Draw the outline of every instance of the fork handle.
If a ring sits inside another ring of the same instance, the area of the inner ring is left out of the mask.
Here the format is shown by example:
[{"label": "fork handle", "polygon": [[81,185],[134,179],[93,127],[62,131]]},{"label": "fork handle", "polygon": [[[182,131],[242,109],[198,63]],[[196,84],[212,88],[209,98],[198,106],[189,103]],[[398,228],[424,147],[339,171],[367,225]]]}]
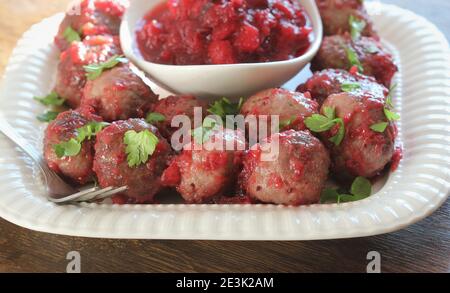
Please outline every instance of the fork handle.
[{"label": "fork handle", "polygon": [[43,158],[34,146],[33,146],[25,139],[19,134],[17,132],[7,121],[4,116],[0,112],[0,130],[3,134],[17,145],[21,149],[33,159],[39,165],[41,169],[45,169],[47,166],[44,161]]}]

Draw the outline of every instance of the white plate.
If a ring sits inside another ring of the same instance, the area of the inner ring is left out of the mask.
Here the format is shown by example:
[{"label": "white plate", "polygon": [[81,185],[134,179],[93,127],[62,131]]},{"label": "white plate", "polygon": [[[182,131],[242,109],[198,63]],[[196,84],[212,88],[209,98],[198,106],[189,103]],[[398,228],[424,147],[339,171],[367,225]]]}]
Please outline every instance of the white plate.
[{"label": "white plate", "polygon": [[[15,148],[6,138],[0,135],[0,216],[7,220],[30,229],[61,234],[94,237],[156,239],[216,239],[239,240],[302,240],[358,237],[384,233],[400,229],[429,215],[446,200],[450,187],[450,67],[449,46],[443,35],[428,21],[410,12],[391,5],[368,4],[368,8],[382,37],[396,53],[401,69],[398,78],[399,89],[396,98],[397,109],[401,112],[400,138],[404,146],[404,159],[396,172],[390,175],[384,187],[374,195],[363,201],[339,205],[319,205],[299,207],[290,207],[255,205],[240,206],[214,205],[134,205],[84,204],[80,206],[58,206],[46,201],[43,185],[29,159]],[[42,126],[34,117],[45,110],[32,100],[32,96],[45,94],[51,91],[58,57],[51,41],[62,18],[59,14],[32,27],[19,42],[8,65],[0,92],[1,111],[23,136],[38,143]]]}]

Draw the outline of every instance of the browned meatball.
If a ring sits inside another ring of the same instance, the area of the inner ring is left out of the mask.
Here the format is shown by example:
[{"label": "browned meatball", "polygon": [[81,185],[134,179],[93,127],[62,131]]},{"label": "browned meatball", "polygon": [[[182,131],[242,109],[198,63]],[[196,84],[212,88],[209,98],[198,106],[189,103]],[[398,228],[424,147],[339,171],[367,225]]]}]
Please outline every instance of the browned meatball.
[{"label": "browned meatball", "polygon": [[137,68],[131,64],[128,63],[119,65],[110,70],[104,72],[101,76],[94,80],[87,82],[85,87],[83,96],[81,101],[82,105],[88,105],[94,107],[99,115],[106,121],[126,120],[130,118],[144,118],[146,113],[150,111],[158,99],[157,95],[150,89],[136,73]]},{"label": "browned meatball", "polygon": [[[292,92],[284,89],[276,88],[266,90],[265,90],[254,95],[245,101],[240,111],[241,114],[245,116],[253,115],[258,118],[262,115],[266,116],[277,115],[279,116],[280,126],[281,130],[287,130],[291,129],[298,130],[305,130],[304,119],[318,113],[319,109],[318,103],[312,99],[308,93],[304,94],[296,92]],[[271,124],[271,120],[268,116],[267,123],[267,129],[270,130]],[[264,139],[265,137],[260,136],[259,139]]]},{"label": "browned meatball", "polygon": [[324,27],[324,35],[335,35],[352,31],[348,21],[352,15],[356,20],[365,22],[365,26],[362,35],[367,36],[377,37],[377,35],[373,28],[372,22],[365,9],[362,0],[316,0],[316,2],[320,12]]},{"label": "browned meatball", "polygon": [[65,36],[65,32],[69,27],[80,34],[81,39],[83,39],[87,36],[99,35],[103,35],[107,34],[112,35],[119,35],[119,31],[121,22],[121,18],[128,4],[128,0],[84,0],[77,6],[73,6],[67,13],[59,28],[58,34],[55,38],[55,42],[58,48],[62,51],[66,50],[70,45],[70,44]]},{"label": "browned meatball", "polygon": [[342,93],[329,96],[325,101],[322,107],[322,111],[327,107],[335,109],[336,117],[343,119],[345,126],[345,136],[342,142],[339,146],[330,143],[328,139],[337,133],[335,128],[323,134],[324,140],[326,140],[331,149],[332,161],[332,170],[337,177],[343,179],[350,179],[359,176],[370,178],[378,175],[391,160],[394,153],[394,144],[397,133],[396,127],[394,123],[390,123],[383,133],[377,132],[371,129],[372,125],[383,122],[388,122],[384,114],[385,100],[384,96],[375,95],[369,92],[363,93]]},{"label": "browned meatball", "polygon": [[73,108],[77,108],[80,104],[82,94],[87,80],[84,66],[104,62],[115,55],[121,54],[121,51],[118,37],[104,36],[94,36],[92,37],[88,37],[82,42],[75,42],[65,51],[61,54],[57,72],[57,77],[55,89],[56,93],[61,97],[65,99],[67,104]]},{"label": "browned meatball", "polygon": [[[282,204],[287,205],[301,205],[319,203],[321,192],[327,179],[329,170],[330,160],[328,152],[324,145],[315,137],[307,131],[299,131],[289,130],[289,131],[275,134],[249,151],[244,158],[244,168],[240,176],[240,184],[243,192],[253,198],[266,203]],[[278,144],[278,156],[269,156],[263,160],[263,155],[268,153],[268,149],[276,150]]]},{"label": "browned meatball", "polygon": [[[129,198],[129,202],[138,203],[151,203],[156,195],[161,189],[161,175],[167,165],[167,161],[171,152],[170,146],[165,139],[161,137],[156,128],[141,119],[131,119],[126,121],[118,121],[103,129],[97,136],[97,141],[95,145],[95,150],[94,171],[98,178],[99,185],[103,188],[111,186],[118,187],[127,186],[128,190],[122,194]],[[127,160],[126,145],[124,142],[125,132],[132,130],[139,132],[147,130],[159,137],[155,152],[149,158],[147,162],[136,167],[130,167]]]},{"label": "browned meatball", "polygon": [[170,96],[166,98],[159,100],[155,106],[153,111],[163,115],[165,120],[155,124],[161,132],[163,136],[170,140],[174,132],[179,129],[171,126],[172,120],[176,115],[185,115],[190,118],[191,122],[191,126],[194,127],[194,108],[198,107],[202,109],[202,113],[203,117],[207,114],[207,103],[193,96],[184,95],[180,96]]},{"label": "browned meatball", "polygon": [[[218,196],[231,189],[235,181],[240,170],[242,155],[246,145],[245,139],[240,132],[228,129],[222,130],[215,130],[210,136],[209,140],[202,144],[195,141],[185,147],[181,154],[174,158],[168,168],[164,173],[162,179],[165,186],[176,187],[177,190],[188,203],[204,203]],[[214,149],[213,146],[218,145],[224,146],[231,143],[236,147],[227,150],[225,147],[221,150]],[[196,149],[199,145],[201,149]]]},{"label": "browned meatball", "polygon": [[[390,87],[392,79],[398,69],[394,62],[392,55],[385,50],[380,42],[373,38],[363,37],[354,41],[348,34],[344,35],[340,35],[325,37],[318,53],[312,63],[312,67],[313,71],[317,71],[329,68],[340,69],[344,69],[353,72],[357,61],[359,61],[365,75],[372,76],[379,82],[387,87]],[[352,54],[357,60],[352,61]]]},{"label": "browned meatball", "polygon": [[58,157],[55,150],[56,145],[66,142],[77,136],[77,129],[82,127],[90,122],[97,121],[101,121],[101,118],[91,113],[90,109],[80,109],[76,111],[70,110],[59,114],[57,118],[49,124],[45,132],[44,143],[44,158],[50,169],[70,180],[71,182],[82,185],[93,179],[93,172],[92,170],[94,154],[94,142],[90,140],[86,140],[82,143],[80,152],[75,156],[70,156]]},{"label": "browned meatball", "polygon": [[378,83],[374,78],[357,73],[351,73],[347,71],[338,69],[326,69],[316,73],[303,84],[298,87],[296,91],[305,92],[309,92],[314,100],[316,100],[321,105],[328,96],[346,91],[356,92],[369,91],[380,96],[386,96],[389,94],[389,90],[384,86]]}]

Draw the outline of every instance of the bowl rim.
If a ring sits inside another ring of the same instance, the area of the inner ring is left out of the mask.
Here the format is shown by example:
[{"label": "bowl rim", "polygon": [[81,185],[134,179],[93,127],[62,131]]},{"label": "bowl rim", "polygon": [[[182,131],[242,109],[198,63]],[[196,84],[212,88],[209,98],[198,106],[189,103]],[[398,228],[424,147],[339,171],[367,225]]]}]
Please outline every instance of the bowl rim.
[{"label": "bowl rim", "polygon": [[[253,63],[217,64],[187,65],[180,65],[162,64],[146,61],[140,54],[136,54],[134,50],[140,50],[134,45],[136,42],[136,38],[135,34],[138,21],[142,19],[148,12],[148,10],[143,11],[139,18],[132,23],[131,24],[129,19],[132,11],[131,6],[139,1],[150,1],[155,3],[151,7],[168,0],[132,0],[123,17],[120,28],[120,40],[122,49],[125,56],[141,67],[150,66],[156,68],[175,69],[179,70],[183,69],[190,70],[210,70],[216,68],[220,69],[257,67],[270,67],[280,65],[282,66],[304,62],[306,60],[311,60],[317,53],[321,45],[323,38],[323,25],[319,10],[315,1],[316,0],[298,0],[306,12],[310,19],[314,35],[314,39],[306,52],[298,57],[286,60],[265,62]],[[131,30],[134,33],[130,34]]]}]

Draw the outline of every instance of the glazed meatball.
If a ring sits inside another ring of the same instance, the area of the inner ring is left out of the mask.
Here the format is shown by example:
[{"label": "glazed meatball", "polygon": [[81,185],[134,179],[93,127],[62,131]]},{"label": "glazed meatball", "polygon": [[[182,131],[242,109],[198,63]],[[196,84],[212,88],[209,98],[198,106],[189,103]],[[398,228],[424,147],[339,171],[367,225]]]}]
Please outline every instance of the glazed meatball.
[{"label": "glazed meatball", "polygon": [[[162,189],[161,180],[161,176],[166,166],[171,151],[170,146],[165,139],[161,137],[157,129],[153,126],[147,123],[142,119],[131,119],[126,121],[118,121],[103,129],[97,136],[95,147],[94,171],[97,176],[99,184],[102,188],[112,186],[116,187],[127,186],[128,190],[121,195],[129,198],[128,202],[139,203],[151,203],[155,195]],[[158,137],[158,143],[155,151],[149,158],[147,162],[136,167],[130,167],[127,160],[126,146],[124,142],[125,133],[131,130],[138,132],[148,130]]]},{"label": "glazed meatball", "polygon": [[183,96],[170,96],[166,98],[159,100],[154,108],[154,112],[162,114],[165,118],[164,121],[159,122],[155,124],[161,132],[163,136],[170,140],[174,132],[179,129],[171,126],[172,120],[176,115],[185,115],[189,117],[192,122],[192,129],[194,126],[194,107],[202,108],[202,112],[203,118],[207,113],[207,103],[193,96],[181,95]]},{"label": "glazed meatball", "polygon": [[88,105],[94,107],[99,115],[106,121],[126,120],[130,118],[144,118],[146,113],[150,111],[158,99],[157,95],[153,93],[149,86],[145,84],[143,80],[136,74],[137,68],[131,64],[129,63],[119,65],[110,70],[104,72],[101,76],[94,80],[88,81],[84,89],[84,93],[81,101],[82,105]]},{"label": "glazed meatball", "polygon": [[115,55],[121,54],[121,51],[118,37],[104,36],[94,36],[92,37],[88,37],[82,42],[75,42],[65,51],[61,54],[57,72],[57,77],[55,89],[56,93],[61,97],[65,99],[67,104],[73,108],[77,108],[80,104],[82,94],[87,80],[84,66],[104,62]]},{"label": "glazed meatball", "polygon": [[394,62],[392,55],[385,50],[379,41],[373,38],[363,37],[353,41],[349,34],[345,35],[340,35],[325,37],[318,53],[312,63],[312,67],[313,71],[317,71],[328,68],[354,70],[355,60],[352,61],[352,52],[354,53],[361,64],[364,74],[375,77],[379,82],[387,87],[390,87],[392,79],[398,69]]},{"label": "glazed meatball", "polygon": [[[241,108],[240,113],[245,116],[254,115],[258,118],[262,115],[268,116],[273,115],[279,115],[280,126],[281,130],[287,130],[291,129],[298,130],[305,130],[304,120],[314,114],[318,114],[319,106],[317,102],[311,99],[309,93],[304,94],[296,92],[292,92],[284,89],[274,88],[260,92],[247,99]],[[271,122],[270,116],[267,120],[267,129],[270,130]],[[260,136],[259,139],[264,139],[265,137]],[[260,119],[258,119],[258,123],[260,123]]]},{"label": "glazed meatball", "polygon": [[362,35],[367,36],[378,37],[373,28],[373,25],[361,0],[316,0],[324,26],[324,33],[326,36],[333,35],[342,34],[346,32],[350,32],[351,30],[349,22],[351,16],[360,21],[364,21],[366,25],[365,26]]},{"label": "glazed meatball", "polygon": [[121,18],[128,4],[128,0],[84,0],[77,6],[73,6],[70,11],[66,13],[66,15],[59,28],[58,34],[55,38],[55,43],[60,50],[63,51],[67,49],[70,45],[65,36],[66,29],[70,28],[79,33],[82,39],[88,36],[99,35],[119,35],[119,31],[121,22]]},{"label": "glazed meatball", "polygon": [[59,114],[57,118],[49,124],[45,132],[44,143],[44,157],[46,162],[51,169],[74,183],[82,185],[93,179],[93,173],[92,169],[94,156],[94,142],[91,140],[86,140],[82,143],[80,152],[76,156],[58,157],[55,151],[55,146],[68,141],[77,136],[77,129],[82,127],[90,122],[97,121],[101,121],[101,118],[93,114],[90,109],[80,109],[75,111],[71,110]]},{"label": "glazed meatball", "polygon": [[[246,146],[244,135],[238,131],[227,129],[223,130],[216,130],[211,134],[209,139],[203,145],[194,140],[191,144],[186,145],[180,155],[175,157],[168,168],[164,173],[162,178],[164,186],[175,187],[187,203],[205,203],[231,189],[241,168],[241,159]],[[221,150],[213,147],[218,144],[224,146]],[[224,147],[230,144],[235,145],[230,150]]]},{"label": "glazed meatball", "polygon": [[384,113],[385,101],[385,97],[368,92],[362,93],[342,93],[329,96],[325,101],[322,108],[322,113],[326,107],[335,109],[336,117],[343,119],[345,126],[345,135],[343,140],[338,147],[327,140],[332,136],[336,134],[336,127],[327,132],[323,133],[323,137],[331,149],[332,163],[332,172],[340,179],[351,179],[358,176],[369,178],[377,176],[391,160],[394,152],[394,144],[397,133],[396,127],[394,123],[390,123],[383,133],[377,132],[371,129],[372,125],[383,122],[388,122]]},{"label": "glazed meatball", "polygon": [[[327,150],[320,140],[315,137],[308,131],[300,131],[289,130],[289,131],[275,134],[265,140],[260,144],[250,150],[244,158],[244,167],[239,180],[242,191],[253,198],[262,202],[287,205],[301,205],[318,203],[320,199],[321,193],[328,176],[330,161],[329,154]],[[278,155],[269,156],[263,160],[263,153],[268,155],[269,149],[277,151]]]},{"label": "glazed meatball", "polygon": [[337,94],[346,91],[358,92],[365,91],[370,91],[380,96],[386,96],[389,94],[389,90],[384,86],[378,83],[374,78],[357,73],[351,73],[347,71],[338,69],[326,69],[316,73],[303,84],[298,87],[296,91],[303,92],[309,92],[314,100],[316,100],[321,106],[325,99],[332,94]]}]

